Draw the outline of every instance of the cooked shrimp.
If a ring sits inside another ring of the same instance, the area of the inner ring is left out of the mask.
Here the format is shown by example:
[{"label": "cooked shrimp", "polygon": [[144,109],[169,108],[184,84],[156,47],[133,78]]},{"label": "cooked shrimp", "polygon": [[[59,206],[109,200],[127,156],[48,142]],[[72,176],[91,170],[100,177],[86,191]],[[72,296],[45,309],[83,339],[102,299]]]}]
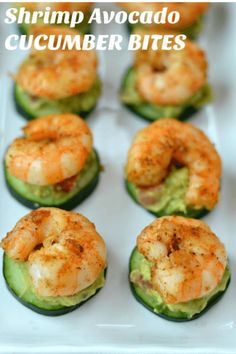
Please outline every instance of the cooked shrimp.
[{"label": "cooked shrimp", "polygon": [[167,14],[167,19],[170,12],[174,11],[178,11],[180,14],[180,18],[178,22],[174,24],[169,23],[168,21],[164,24],[156,24],[154,23],[148,26],[153,27],[171,29],[180,30],[188,27],[195,23],[204,12],[208,10],[209,4],[207,3],[183,3],[179,2],[179,3],[162,2],[162,3],[155,2],[149,3],[151,2],[135,2],[133,3],[129,2],[127,3],[120,3],[118,4],[128,12],[137,11],[141,12],[146,11],[153,11],[154,13],[160,11],[165,7],[168,7]]},{"label": "cooked shrimp", "polygon": [[102,238],[97,232],[94,225],[86,218],[80,214],[55,208],[41,208],[28,214],[19,221],[14,228],[1,242],[1,246],[10,258],[19,261],[28,262],[29,273],[36,293],[42,296],[67,296],[72,295],[91,285],[97,278],[104,269],[106,265],[106,247]]},{"label": "cooked shrimp", "polygon": [[32,11],[43,10],[47,7],[51,7],[51,11],[68,11],[70,12],[75,11],[79,11],[86,12],[90,11],[91,7],[94,4],[90,2],[82,2],[78,3],[68,2],[59,2],[61,3],[53,2],[21,2],[20,5],[25,7],[27,11]]},{"label": "cooked shrimp", "polygon": [[227,262],[227,256],[224,246],[217,237],[206,224],[201,221],[177,216],[163,217],[156,220],[144,229],[139,236],[137,242],[138,251],[145,256],[146,259],[151,262],[151,281],[153,288],[159,292],[166,303],[171,304],[185,302],[202,297],[208,294],[221,282]]},{"label": "cooked shrimp", "polygon": [[70,114],[64,114],[60,115],[50,115],[39,118],[28,123],[23,129],[25,137],[15,139],[8,149],[5,160],[7,168],[12,175],[21,180],[31,184],[40,185],[50,185],[58,183],[66,179],[76,175],[81,171],[92,149],[92,134],[88,126],[80,117]]},{"label": "cooked shrimp", "polygon": [[211,210],[217,202],[220,188],[221,166],[221,160],[215,148],[202,131],[190,124],[181,122],[173,119],[163,119],[152,124],[138,132],[129,151],[126,171],[128,180],[138,186],[145,187],[159,185],[167,175],[170,165],[174,162],[181,166],[187,166],[189,173],[189,183],[185,199],[187,205],[197,209],[204,207]]},{"label": "cooked shrimp", "polygon": [[[135,66],[137,74],[136,88],[143,99],[148,102],[155,104],[168,105],[175,105],[180,104],[186,101],[190,98],[200,89],[206,84],[207,78],[207,64],[204,52],[196,43],[186,40],[184,49],[178,51],[173,49],[167,51],[165,50],[161,50],[155,51],[150,48],[144,51],[142,50],[137,51],[135,59]],[[146,34],[154,34],[157,32],[150,30],[138,30],[134,33],[141,35],[142,38]]]},{"label": "cooked shrimp", "polygon": [[[97,57],[95,51],[77,50],[73,47],[72,49],[66,48],[64,51],[62,48],[54,51],[50,50],[38,51],[34,49],[26,60],[23,62],[14,78],[19,85],[28,93],[33,96],[44,97],[52,100],[56,100],[78,94],[89,90],[95,82],[97,75]],[[78,36],[83,40],[83,36],[78,34],[78,31],[57,26],[34,26],[32,32],[35,37],[41,34],[48,36],[54,35],[53,43],[57,43],[58,38],[65,38],[68,34],[72,39]]]}]

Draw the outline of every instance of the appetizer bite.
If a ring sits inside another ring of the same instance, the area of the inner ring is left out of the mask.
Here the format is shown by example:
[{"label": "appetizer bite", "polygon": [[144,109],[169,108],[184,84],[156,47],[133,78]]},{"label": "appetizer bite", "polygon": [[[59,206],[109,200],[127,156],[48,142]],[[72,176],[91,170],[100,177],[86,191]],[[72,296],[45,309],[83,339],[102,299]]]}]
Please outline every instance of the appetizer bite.
[{"label": "appetizer bite", "polygon": [[97,232],[93,223],[81,214],[70,212],[55,208],[41,208],[28,214],[17,222],[16,227],[1,241],[1,246],[5,252],[3,259],[3,274],[8,288],[15,298],[27,307],[40,314],[54,316],[65,314],[74,310],[88,299],[95,295],[99,289],[103,287],[105,283],[106,253],[105,242]]},{"label": "appetizer bite", "polygon": [[[148,46],[147,50],[136,50],[135,55],[134,66],[128,69],[123,80],[121,90],[121,99],[123,103],[135,113],[141,117],[149,121],[154,121],[166,117],[171,117],[182,120],[186,119],[211,100],[212,96],[211,89],[207,81],[207,63],[204,52],[196,43],[186,40],[184,48],[179,50],[172,49],[168,50],[161,49],[162,45],[156,50],[152,49],[152,43]],[[146,34],[155,34],[153,30],[140,30],[135,33],[140,35],[141,40],[144,40]],[[162,39],[166,33],[162,32]],[[172,34],[175,38],[176,34]]]},{"label": "appetizer bite", "polygon": [[[128,27],[131,32],[138,28],[151,28],[155,30],[164,29],[174,30],[184,34],[190,38],[195,39],[199,34],[202,30],[203,20],[203,14],[207,11],[209,7],[209,3],[180,3],[182,2],[177,3],[161,2],[163,3],[153,2],[135,2],[133,3],[129,2],[127,3],[119,3],[122,8],[128,12],[137,11],[141,13],[147,11],[152,11],[155,15],[155,13],[163,11],[164,8],[167,8],[167,11],[164,11],[165,17],[165,23],[157,23],[153,20],[151,24],[141,24],[143,23],[132,24],[128,23]],[[173,16],[170,16],[171,21],[168,21],[169,15],[174,11],[178,11],[180,15],[179,20],[175,23],[170,23],[173,22]],[[157,18],[159,18],[164,16],[158,16]]]},{"label": "appetizer bite", "polygon": [[29,208],[36,208],[40,206],[54,206],[69,210],[73,208],[83,201],[93,191],[97,184],[100,170],[99,156],[93,148],[93,141],[92,132],[84,121],[78,116],[70,114],[64,114],[62,115],[50,115],[42,117],[28,123],[23,129],[24,137],[15,139],[6,152],[5,161],[5,179],[8,187],[11,193],[16,199]]},{"label": "appetizer bite", "polygon": [[74,45],[70,49],[68,42],[66,46],[64,40],[70,36],[71,40],[79,37],[83,44],[83,36],[73,30],[54,26],[34,26],[32,34],[36,37],[42,33],[50,39],[45,40],[45,44],[53,38],[53,43],[57,49],[53,50],[46,49],[42,51],[37,50],[33,48],[27,59],[22,63],[14,77],[15,82],[14,95],[17,111],[26,118],[30,119],[49,114],[68,113],[75,113],[85,118],[94,108],[101,91],[101,84],[97,72],[97,56],[95,50],[77,50]]},{"label": "appetizer bite", "polygon": [[[35,11],[42,11],[46,14],[51,13],[54,11],[60,11],[64,12],[68,10],[72,15],[73,11],[80,11],[84,13],[84,18],[82,22],[77,24],[76,25],[75,29],[79,30],[83,34],[89,33],[91,32],[90,28],[90,24],[88,23],[90,16],[90,11],[93,3],[83,2],[79,3],[67,2],[57,2],[59,3],[53,2],[21,2],[17,4],[18,8],[18,12],[22,8],[32,13]],[[28,35],[31,31],[32,24],[24,22],[18,25],[19,29],[22,34]],[[36,24],[43,24],[43,19],[39,18]],[[54,15],[56,21],[59,17]],[[52,18],[52,14],[46,17]],[[68,26],[66,23],[64,26]]]},{"label": "appetizer bite", "polygon": [[135,201],[157,217],[167,215],[179,215],[196,218],[203,216],[214,208],[218,201],[219,197],[221,170],[221,160],[214,146],[203,132],[199,129],[190,124],[177,121],[169,118],[151,124],[137,133],[129,150],[126,168],[126,186],[129,193]]},{"label": "appetizer bite", "polygon": [[226,290],[230,280],[230,274],[225,247],[207,225],[201,221],[177,216],[171,216],[158,219],[153,222],[143,230],[137,239],[137,247],[133,250],[130,260],[130,282],[132,291],[137,300],[149,309],[155,314],[168,320],[177,321],[187,321],[192,320],[200,316],[208,310],[215,302],[219,300]]}]

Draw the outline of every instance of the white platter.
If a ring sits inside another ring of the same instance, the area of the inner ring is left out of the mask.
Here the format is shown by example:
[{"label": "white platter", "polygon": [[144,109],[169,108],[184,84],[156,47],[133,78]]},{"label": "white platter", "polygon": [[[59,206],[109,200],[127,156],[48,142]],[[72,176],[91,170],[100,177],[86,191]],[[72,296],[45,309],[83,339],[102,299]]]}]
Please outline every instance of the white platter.
[{"label": "white platter", "polygon": [[[200,40],[208,55],[209,61],[210,81],[215,89],[215,102],[189,120],[203,129],[215,143],[223,161],[224,169],[221,200],[215,210],[204,219],[222,240],[225,244],[229,255],[232,271],[231,285],[222,300],[200,319],[187,323],[171,323],[153,315],[138,303],[131,294],[128,283],[128,260],[136,238],[141,229],[153,220],[152,216],[133,203],[126,193],[123,184],[123,168],[128,147],[135,132],[147,124],[122,107],[119,102],[118,93],[122,76],[131,59],[131,54],[124,51],[100,53],[100,69],[104,90],[97,109],[87,120],[93,131],[95,142],[105,168],[97,189],[77,210],[85,215],[96,224],[98,230],[106,240],[109,253],[109,266],[106,286],[99,294],[73,313],[57,318],[44,317],[29,310],[17,302],[6,289],[2,275],[0,275],[0,354],[15,353],[65,354],[76,353],[142,353],[204,353],[215,354],[236,353],[236,240],[235,236],[236,224],[236,165],[235,161],[236,137],[236,4],[213,4],[207,16],[205,29]],[[20,134],[20,129],[25,123],[24,119],[15,112],[12,97],[12,83],[8,73],[14,72],[27,53],[1,51],[0,60],[0,128],[1,160],[8,144]],[[1,166],[0,185],[0,239],[13,227],[17,220],[29,211],[10,196],[5,186]],[[6,35],[17,31],[15,26],[2,23],[6,4],[0,6],[0,40],[2,49]],[[105,26],[96,26],[95,32],[117,33],[126,34],[125,26],[112,24]],[[111,4],[101,4],[102,7],[111,8]]]}]

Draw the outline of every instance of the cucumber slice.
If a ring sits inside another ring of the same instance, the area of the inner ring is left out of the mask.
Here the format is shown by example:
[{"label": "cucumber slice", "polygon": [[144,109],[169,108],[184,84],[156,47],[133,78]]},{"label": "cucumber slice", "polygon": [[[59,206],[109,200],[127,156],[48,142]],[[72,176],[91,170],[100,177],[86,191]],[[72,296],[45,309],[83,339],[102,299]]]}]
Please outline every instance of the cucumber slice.
[{"label": "cucumber slice", "polygon": [[71,312],[83,304],[92,297],[104,286],[106,271],[102,272],[95,282],[87,288],[72,296],[50,298],[37,296],[33,288],[27,268],[27,262],[14,261],[4,253],[3,260],[3,273],[7,287],[13,296],[22,304],[28,308],[40,314],[48,316],[59,316]]},{"label": "cucumber slice", "polygon": [[29,208],[34,209],[40,207],[58,207],[67,210],[71,210],[79,204],[91,194],[97,185],[99,179],[100,167],[99,157],[96,151],[94,149],[91,155],[90,155],[84,168],[77,177],[75,185],[70,192],[63,192],[57,185],[47,186],[39,186],[31,185],[18,179],[11,175],[5,165],[5,180],[8,188],[12,196],[22,204]]},{"label": "cucumber slice", "polygon": [[155,121],[164,118],[175,118],[181,120],[185,120],[198,111],[204,105],[212,100],[212,92],[211,87],[207,84],[201,89],[194,94],[188,101],[181,105],[155,105],[144,101],[137,91],[135,87],[136,81],[136,74],[135,69],[132,67],[127,70],[124,76],[122,83],[121,90],[121,100],[125,106],[135,113],[139,116],[149,121]]},{"label": "cucumber slice", "polygon": [[[183,322],[193,320],[201,316],[212,307],[215,303],[219,301],[227,289],[230,282],[230,273],[229,266],[226,267],[221,283],[209,294],[199,299],[193,300],[185,303],[169,305],[164,302],[158,292],[150,288],[142,287],[130,281],[131,290],[135,298],[139,302],[153,313],[167,320],[177,322]],[[149,264],[141,254],[135,248],[131,254],[129,266],[130,272],[130,278],[135,277],[136,274],[141,274],[145,278],[149,278]]]},{"label": "cucumber slice", "polygon": [[[205,16],[200,16],[196,21],[195,23],[188,27],[180,29],[176,32],[182,33],[180,34],[185,34],[188,38],[193,40],[197,38],[201,32],[203,28],[203,17]],[[130,34],[131,33],[135,30],[139,28],[145,28],[145,25],[141,24],[133,24],[127,23],[127,27]],[[157,33],[158,31],[158,24],[157,26]],[[146,26],[147,28],[149,27],[147,26]]]},{"label": "cucumber slice", "polygon": [[95,107],[99,96],[101,92],[101,83],[98,77],[91,89],[87,92],[81,93],[77,95],[65,98],[58,100],[49,100],[45,98],[34,97],[30,95],[25,91],[15,82],[14,89],[14,100],[16,109],[20,115],[29,120],[42,116],[51,114],[72,113],[77,114],[84,118],[86,118],[91,112]]},{"label": "cucumber slice", "polygon": [[188,170],[186,167],[178,168],[178,169],[174,167],[163,183],[156,188],[149,190],[142,190],[132,183],[125,179],[125,185],[127,190],[129,194],[135,202],[157,217],[172,215],[179,215],[191,218],[200,218],[207,214],[210,210],[203,208],[199,209],[195,209],[185,204],[185,196],[187,191],[189,178],[188,175]]},{"label": "cucumber slice", "polygon": [[[88,23],[89,19],[90,19],[91,13],[85,13],[84,15],[84,19],[82,23],[76,25],[76,26],[74,29],[79,31],[80,33],[85,34],[90,34],[91,32],[91,24]],[[30,24],[22,23],[23,24],[18,24],[18,29],[21,34],[25,35],[29,35],[31,27],[31,25]],[[43,21],[38,20],[37,24],[39,25],[43,24]],[[69,25],[63,24],[59,25],[58,23],[58,26],[69,27]]]}]

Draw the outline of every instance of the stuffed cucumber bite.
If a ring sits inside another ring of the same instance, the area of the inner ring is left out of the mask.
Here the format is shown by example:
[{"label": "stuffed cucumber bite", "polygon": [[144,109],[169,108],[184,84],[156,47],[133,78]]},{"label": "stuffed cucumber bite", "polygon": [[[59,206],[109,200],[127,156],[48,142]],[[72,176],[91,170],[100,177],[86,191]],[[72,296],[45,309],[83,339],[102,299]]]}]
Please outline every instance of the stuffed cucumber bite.
[{"label": "stuffed cucumber bite", "polygon": [[[32,12],[37,11],[42,11],[47,14],[50,7],[50,14],[54,11],[59,11],[68,12],[71,14],[75,11],[80,11],[84,13],[84,18],[82,22],[76,25],[75,29],[79,31],[83,34],[91,33],[91,26],[88,22],[91,14],[91,8],[94,3],[76,3],[66,2],[68,3],[63,2],[59,3],[51,2],[22,2],[18,4],[17,3],[18,11],[23,7],[28,11]],[[24,22],[18,25],[19,30],[21,34],[28,35],[31,31],[31,24]],[[37,24],[42,25],[43,21],[40,17],[37,21]],[[62,24],[62,26],[70,26],[66,24]]]},{"label": "stuffed cucumber bite", "polygon": [[65,114],[61,115],[50,115],[39,118],[28,123],[23,129],[24,136],[14,140],[7,150],[4,161],[5,179],[8,188],[11,194],[21,203],[30,208],[37,208],[40,206],[59,207],[63,209],[70,210],[74,208],[93,192],[98,182],[101,169],[98,154],[93,147],[93,140],[92,133],[85,121],[78,116],[70,114]]},{"label": "stuffed cucumber bite", "polygon": [[148,211],[158,217],[168,215],[180,215],[195,218],[200,218],[213,209],[219,200],[221,174],[222,174],[221,160],[214,146],[209,140],[207,136],[199,129],[191,124],[178,121],[174,119],[167,118],[151,124],[137,133],[129,150],[125,171],[125,184],[128,192],[133,199],[140,205]]},{"label": "stuffed cucumber bite", "polygon": [[18,221],[12,231],[8,232],[6,237],[2,240],[1,245],[4,251],[3,264],[3,274],[8,288],[17,300],[30,309],[42,315],[53,316],[63,315],[74,310],[97,293],[105,285],[106,257],[106,246],[104,241],[97,231],[93,223],[81,214],[70,212],[55,208],[40,208],[28,214]]},{"label": "stuffed cucumber bite", "polygon": [[[134,64],[125,74],[122,82],[120,95],[122,103],[139,116],[149,121],[155,121],[167,117],[172,117],[181,120],[185,120],[200,109],[206,104],[212,100],[212,91],[207,79],[207,61],[203,50],[195,43],[186,39],[184,48],[178,51],[173,49],[168,50],[153,50],[150,44],[147,50],[137,50],[135,53]],[[137,30],[135,33],[140,35],[143,41],[146,35],[158,34],[152,30]],[[164,36],[165,32],[157,32]],[[172,33],[175,37],[177,34]]]},{"label": "stuffed cucumber bite", "polygon": [[[134,11],[137,11],[142,14],[143,13],[153,11],[153,14],[162,11],[166,14],[166,23],[159,24],[154,22],[154,15],[152,19],[152,23],[148,24],[143,24],[139,22],[135,24],[128,23],[128,26],[130,33],[139,28],[150,28],[157,31],[160,29],[165,29],[177,31],[185,35],[191,39],[195,39],[199,35],[202,30],[203,26],[203,17],[205,13],[209,7],[209,3],[169,3],[161,2],[163,3],[153,2],[154,3],[146,2],[137,2],[133,3],[130,2],[126,3],[119,3],[120,7],[130,13]],[[169,16],[172,20],[172,15],[170,14],[174,11],[175,12],[179,12],[180,16],[179,20],[175,23],[169,23],[168,20]],[[167,11],[164,9],[167,8]]]},{"label": "stuffed cucumber bite", "polygon": [[220,241],[206,224],[199,220],[186,218],[179,216],[169,216],[157,219],[145,228],[140,234],[137,239],[137,244],[132,253],[130,259],[130,271],[129,276],[132,293],[139,302],[155,314],[168,320],[178,322],[185,321],[189,321],[197,318],[203,314],[219,300],[226,291],[230,281],[230,270],[224,245]]},{"label": "stuffed cucumber bite", "polygon": [[33,26],[32,33],[35,36],[43,34],[51,38],[55,47],[60,49],[39,51],[32,49],[29,55],[20,66],[17,72],[13,77],[15,82],[14,87],[14,98],[17,111],[27,119],[33,119],[41,116],[50,114],[71,113],[78,114],[85,118],[95,107],[101,92],[101,83],[97,71],[97,56],[95,51],[76,50],[75,45],[71,48],[64,44],[64,39],[69,35],[72,39],[79,36],[82,42],[84,37],[74,30],[55,26],[42,26]]}]

